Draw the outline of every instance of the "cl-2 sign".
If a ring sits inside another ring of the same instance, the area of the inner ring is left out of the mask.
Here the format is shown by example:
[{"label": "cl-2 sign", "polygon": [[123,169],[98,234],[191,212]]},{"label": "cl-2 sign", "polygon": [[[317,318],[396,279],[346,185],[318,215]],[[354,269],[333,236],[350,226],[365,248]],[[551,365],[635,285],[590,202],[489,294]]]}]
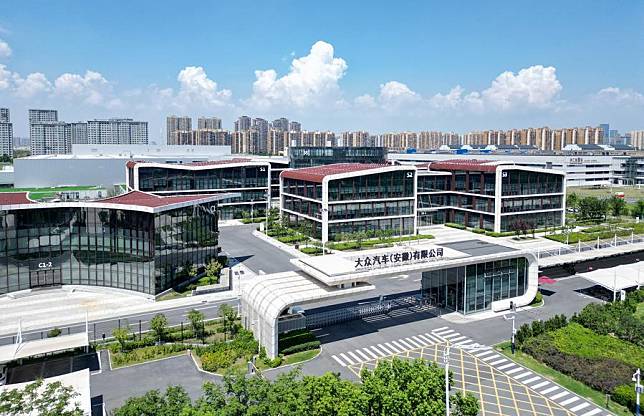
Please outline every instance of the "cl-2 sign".
[{"label": "cl-2 sign", "polygon": [[49,262],[42,262],[38,263],[38,267],[41,268],[50,268],[54,265],[53,264],[50,260]]}]

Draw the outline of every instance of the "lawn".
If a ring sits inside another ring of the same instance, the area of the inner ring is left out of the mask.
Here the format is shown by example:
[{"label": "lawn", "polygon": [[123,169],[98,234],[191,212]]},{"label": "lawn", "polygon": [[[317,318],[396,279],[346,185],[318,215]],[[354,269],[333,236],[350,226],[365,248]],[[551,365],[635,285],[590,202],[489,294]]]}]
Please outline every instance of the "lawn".
[{"label": "lawn", "polygon": [[[316,349],[298,352],[293,354],[285,355],[282,362],[280,366],[297,364],[311,359],[317,356],[320,352],[320,348],[316,348]],[[265,370],[273,368],[280,368],[278,367],[271,367],[265,364],[263,360],[259,359],[256,362],[256,367],[260,370]]]},{"label": "lawn", "polygon": [[637,318],[644,319],[644,302],[642,302],[638,304],[638,306],[635,315]]},{"label": "lawn", "polygon": [[0,188],[0,192],[29,192],[29,197],[33,200],[39,200],[44,198],[55,197],[57,192],[70,191],[78,191],[98,189],[103,189],[102,187],[94,186],[62,186],[64,187],[34,188]]},{"label": "lawn", "polygon": [[592,196],[602,198],[607,198],[612,196],[619,192],[623,192],[625,194],[625,198],[630,199],[644,199],[644,189],[639,189],[635,187],[618,187],[596,188],[572,187],[567,189],[568,193],[574,193],[581,197]]},{"label": "lawn", "polygon": [[[605,408],[606,402],[606,395],[599,391],[593,389],[580,382],[541,363],[528,355],[518,351],[513,355],[511,352],[511,347],[509,341],[496,345],[496,349],[511,359],[538,374],[560,385],[578,395],[586,398],[602,408]],[[617,403],[610,401],[609,410],[620,416],[632,416],[632,413],[625,407]]]}]

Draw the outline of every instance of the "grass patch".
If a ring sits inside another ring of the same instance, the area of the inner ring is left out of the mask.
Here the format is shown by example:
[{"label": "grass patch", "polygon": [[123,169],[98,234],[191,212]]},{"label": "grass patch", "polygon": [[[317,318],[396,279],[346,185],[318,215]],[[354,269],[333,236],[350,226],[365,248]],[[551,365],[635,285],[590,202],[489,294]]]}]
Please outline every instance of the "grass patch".
[{"label": "grass patch", "polygon": [[[605,409],[606,399],[605,394],[589,387],[584,384],[541,363],[530,356],[522,352],[517,350],[516,354],[512,355],[510,342],[505,342],[497,345],[495,348],[506,356],[527,368],[544,377],[560,385],[576,394],[589,400],[601,407]],[[625,407],[617,403],[610,401],[609,410],[618,415],[622,416],[632,416],[632,413]]]},{"label": "grass patch", "polygon": [[643,319],[644,319],[644,302],[640,302],[642,303],[639,303],[635,314],[636,318]]},{"label": "grass patch", "polygon": [[284,356],[283,365],[288,365],[295,364],[314,358],[320,352],[320,348],[316,348],[316,349],[305,351],[300,352]]},{"label": "grass patch", "polygon": [[190,292],[191,291],[182,292],[178,292],[173,289],[172,289],[155,300],[157,301],[163,301],[181,298],[187,296]]},{"label": "grass patch", "polygon": [[180,355],[184,353],[189,347],[188,345],[172,344],[167,344],[160,346],[151,346],[135,349],[131,351],[111,353],[112,368],[118,368],[142,363],[154,360]]},{"label": "grass patch", "polygon": [[364,248],[372,248],[375,246],[388,246],[394,243],[400,242],[433,239],[435,236],[428,234],[419,234],[417,235],[405,236],[370,239],[363,240],[359,243],[356,241],[350,241],[334,242],[327,244],[330,249],[341,251],[354,250],[358,250]]}]

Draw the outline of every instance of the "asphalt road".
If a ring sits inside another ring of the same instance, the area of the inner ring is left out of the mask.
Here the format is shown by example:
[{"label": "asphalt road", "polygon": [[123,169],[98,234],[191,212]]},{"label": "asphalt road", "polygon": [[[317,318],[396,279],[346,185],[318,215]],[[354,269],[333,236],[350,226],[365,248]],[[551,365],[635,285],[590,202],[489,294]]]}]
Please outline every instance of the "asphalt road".
[{"label": "asphalt road", "polygon": [[250,224],[239,226],[228,226],[220,227],[220,244],[223,253],[230,257],[234,257],[244,265],[258,274],[268,274],[294,270],[297,268],[290,262],[291,256],[278,248],[252,235],[252,231],[257,228],[257,224]]}]

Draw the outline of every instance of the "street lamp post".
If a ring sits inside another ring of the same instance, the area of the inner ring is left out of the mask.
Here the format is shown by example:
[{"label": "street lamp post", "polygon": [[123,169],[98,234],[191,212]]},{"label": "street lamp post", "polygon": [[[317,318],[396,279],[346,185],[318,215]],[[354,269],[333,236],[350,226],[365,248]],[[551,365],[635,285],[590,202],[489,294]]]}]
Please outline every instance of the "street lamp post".
[{"label": "street lamp post", "polygon": [[445,398],[446,412],[446,416],[450,416],[450,406],[449,383],[449,366],[450,346],[448,340],[445,348],[443,357],[445,369]]},{"label": "street lamp post", "polygon": [[516,316],[512,314],[512,317],[511,317],[504,316],[505,321],[506,320],[512,321],[512,325],[511,344],[511,349],[513,356],[515,353],[515,337],[516,333],[515,324],[515,320]]},{"label": "street lamp post", "polygon": [[641,381],[641,372],[639,368],[638,367],[637,371],[633,374],[632,382],[633,380],[635,382],[636,404],[636,416],[640,416],[640,395],[644,390],[644,386],[640,383]]},{"label": "street lamp post", "polygon": [[639,265],[640,259],[638,258],[636,258],[637,266],[638,270],[637,279],[637,290],[639,290],[641,286],[640,275],[640,263]]}]

